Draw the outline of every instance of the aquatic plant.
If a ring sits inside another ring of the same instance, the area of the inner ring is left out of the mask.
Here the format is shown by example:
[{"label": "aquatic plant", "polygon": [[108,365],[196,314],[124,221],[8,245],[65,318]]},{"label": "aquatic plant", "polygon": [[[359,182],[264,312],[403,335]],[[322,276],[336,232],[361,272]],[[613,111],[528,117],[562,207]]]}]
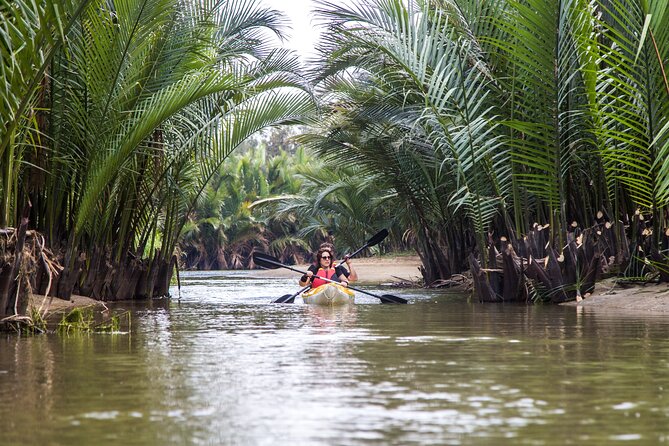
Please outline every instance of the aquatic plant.
[{"label": "aquatic plant", "polygon": [[128,310],[120,313],[114,313],[100,321],[96,321],[91,307],[78,307],[63,315],[61,320],[58,325],[56,331],[61,334],[102,332],[111,333],[119,333],[121,326],[121,320],[125,319],[129,331],[131,322],[131,314]]}]

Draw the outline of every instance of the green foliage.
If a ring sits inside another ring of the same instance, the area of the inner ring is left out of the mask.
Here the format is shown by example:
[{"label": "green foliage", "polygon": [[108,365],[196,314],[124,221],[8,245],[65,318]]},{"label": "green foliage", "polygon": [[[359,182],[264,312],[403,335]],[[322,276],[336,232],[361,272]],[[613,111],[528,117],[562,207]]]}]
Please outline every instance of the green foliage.
[{"label": "green foliage", "polygon": [[226,159],[205,189],[181,235],[180,249],[184,254],[186,267],[205,269],[234,269],[245,268],[252,264],[252,255],[255,250],[276,252],[284,260],[301,261],[309,248],[302,239],[296,236],[298,222],[294,215],[275,213],[273,206],[254,208],[254,202],[283,194],[294,194],[300,191],[302,182],[294,175],[298,164],[310,161],[299,148],[293,158],[281,149],[276,156],[269,157],[263,144],[232,155]]},{"label": "green foliage", "polygon": [[316,123],[317,130],[302,139],[331,166],[341,164],[359,169],[397,198],[396,217],[410,229],[427,266],[450,265],[427,272],[429,281],[463,268],[468,253],[485,251],[487,232],[513,239],[523,237],[535,222],[550,223],[551,245],[561,251],[569,222],[587,227],[599,211],[626,224],[637,209],[651,213],[656,250],[661,229],[666,227],[668,129],[669,84],[661,62],[669,56],[669,17],[667,2],[638,2],[630,0],[569,1],[527,0],[404,2],[397,0],[365,0],[346,6],[320,1],[319,16],[331,24],[320,45],[321,60],[315,74],[323,112]]},{"label": "green foliage", "polygon": [[68,313],[63,315],[61,320],[57,327],[57,332],[61,334],[68,334],[74,332],[86,332],[91,331],[94,323],[93,313],[90,308],[75,308]]},{"label": "green foliage", "polygon": [[[294,55],[269,46],[263,32],[282,33],[282,21],[278,13],[253,1],[131,0],[18,2],[0,6],[2,52],[0,127],[0,224],[16,225],[18,211],[28,199],[34,204],[33,224],[61,246],[71,264],[82,252],[109,252],[119,264],[127,257],[170,257],[180,239],[189,266],[232,268],[246,266],[254,250],[270,250],[284,261],[299,261],[309,250],[303,239],[315,244],[334,235],[339,252],[350,250],[381,227],[390,227],[393,246],[415,245],[424,260],[428,283],[465,269],[467,255],[485,253],[488,234],[520,240],[536,222],[550,223],[551,245],[561,251],[569,223],[587,227],[599,211],[626,225],[637,210],[650,216],[651,251],[659,250],[669,202],[669,85],[663,63],[669,58],[669,7],[667,3],[630,0],[443,0],[439,1],[363,0],[347,3],[319,1],[317,15],[329,24],[307,82]],[[310,124],[309,131],[291,140],[294,127],[269,132],[265,148],[244,143],[260,131],[283,124]],[[230,156],[237,147],[247,148],[238,156]]]},{"label": "green foliage", "polygon": [[[421,252],[434,251],[432,262],[442,263],[446,256],[436,242],[445,231],[460,239],[468,240],[472,235],[461,231],[464,224],[474,229],[479,236],[477,244],[480,250],[484,248],[483,232],[498,215],[505,221],[504,199],[509,194],[511,177],[509,153],[502,150],[502,134],[495,120],[496,104],[490,90],[495,87],[485,60],[480,59],[479,44],[461,38],[462,29],[450,25],[456,18],[443,9],[405,3],[399,1],[363,2],[350,8],[327,5],[318,13],[333,23],[330,34],[323,40],[321,68],[318,79],[324,93],[326,118],[321,120],[321,130],[305,140],[330,162],[343,158],[386,187],[386,196],[398,195],[400,209],[397,213],[404,226],[409,226]],[[446,265],[445,270],[461,269],[464,255],[451,256],[457,264]],[[468,251],[467,242],[456,243]]]},{"label": "green foliage", "polygon": [[[276,198],[273,202],[277,204],[275,211],[278,217],[287,218],[291,215],[295,215],[300,224],[299,235],[308,240],[314,240],[314,249],[320,240],[334,239],[337,252],[343,254],[357,249],[361,243],[382,228],[395,226],[392,199],[395,195],[379,181],[379,175],[371,175],[359,168],[340,165],[335,162],[328,164],[313,159],[308,163],[299,165],[296,170],[296,175],[301,181],[302,185],[298,194]],[[384,246],[391,246],[386,242]]]},{"label": "green foliage", "polygon": [[87,333],[119,333],[121,329],[121,321],[124,319],[129,331],[131,322],[131,314],[128,310],[120,313],[114,312],[108,317],[100,321],[95,318],[93,311],[90,307],[78,307],[63,315],[57,327],[56,331],[60,334]]},{"label": "green foliage", "polygon": [[47,330],[47,322],[42,314],[37,307],[31,306],[29,310],[30,314],[30,318],[32,322],[31,327],[31,331],[34,335],[34,333],[45,333]]},{"label": "green foliage", "polygon": [[282,35],[283,20],[279,13],[255,1],[133,0],[108,0],[26,2],[2,3],[0,37],[3,49],[0,76],[1,121],[9,125],[0,127],[0,197],[0,225],[18,226],[18,213],[29,199],[33,206],[31,225],[46,234],[69,268],[80,254],[110,253],[110,264],[125,264],[128,257],[152,260],[170,259],[179,237],[206,186],[231,152],[259,130],[281,124],[296,124],[314,105],[300,74],[298,57],[285,50],[270,47],[268,32]]}]

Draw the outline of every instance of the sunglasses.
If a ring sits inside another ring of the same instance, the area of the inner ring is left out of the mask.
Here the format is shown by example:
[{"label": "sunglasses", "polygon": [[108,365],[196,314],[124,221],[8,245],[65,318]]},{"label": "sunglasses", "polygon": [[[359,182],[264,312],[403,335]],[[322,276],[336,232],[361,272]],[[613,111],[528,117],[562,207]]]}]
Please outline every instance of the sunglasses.
[{"label": "sunglasses", "polygon": [[321,259],[325,259],[328,260],[332,257],[328,256],[321,256]]}]

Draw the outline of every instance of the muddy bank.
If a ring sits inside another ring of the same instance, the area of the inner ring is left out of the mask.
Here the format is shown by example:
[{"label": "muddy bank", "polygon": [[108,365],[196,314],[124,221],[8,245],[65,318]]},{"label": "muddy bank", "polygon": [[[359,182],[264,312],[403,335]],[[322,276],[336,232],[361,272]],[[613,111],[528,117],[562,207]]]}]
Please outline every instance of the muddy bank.
[{"label": "muddy bank", "polygon": [[101,310],[106,309],[105,303],[88,297],[77,295],[72,295],[69,300],[40,295],[31,295],[29,301],[28,309],[33,308],[39,309],[43,311],[46,310],[48,314],[68,312],[75,308],[92,307],[99,307]]},{"label": "muddy bank", "polygon": [[665,284],[623,284],[613,279],[608,279],[597,283],[593,294],[578,302],[572,301],[561,304],[561,305],[592,309],[629,313],[644,313],[665,314],[669,317],[669,286]]}]

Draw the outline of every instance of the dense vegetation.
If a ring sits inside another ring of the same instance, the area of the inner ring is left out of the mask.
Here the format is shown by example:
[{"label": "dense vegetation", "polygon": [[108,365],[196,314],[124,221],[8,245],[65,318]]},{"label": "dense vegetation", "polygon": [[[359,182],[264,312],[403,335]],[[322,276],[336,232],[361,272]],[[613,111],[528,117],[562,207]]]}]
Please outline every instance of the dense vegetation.
[{"label": "dense vegetation", "polygon": [[[271,252],[284,262],[292,264],[308,262],[319,244],[324,241],[334,242],[340,254],[353,251],[381,227],[398,228],[393,203],[382,197],[386,191],[378,188],[355,168],[326,164],[292,142],[297,131],[289,132],[284,128],[250,140],[227,158],[205,189],[182,232],[179,247],[182,268],[197,269],[240,269],[254,266],[252,255],[254,251]],[[407,244],[401,240],[401,234],[397,231],[380,245],[373,248],[377,253],[406,249]]]},{"label": "dense vegetation", "polygon": [[[489,248],[504,239],[520,251],[519,241],[544,228],[546,256],[559,257],[580,231],[595,227],[612,232],[617,248],[608,253],[624,271],[639,257],[661,272],[666,264],[669,175],[668,113],[669,85],[664,67],[669,56],[669,17],[667,3],[638,0],[359,0],[348,6],[322,1],[316,14],[327,26],[315,64],[302,73],[293,55],[270,47],[267,31],[282,33],[278,14],[251,1],[137,0],[21,0],[0,5],[2,53],[0,127],[0,226],[36,229],[46,240],[34,239],[35,250],[51,249],[63,266],[51,291],[66,298],[72,290],[106,300],[165,294],[179,242],[188,262],[205,267],[234,267],[248,261],[251,250],[265,247],[296,261],[306,248],[299,239],[323,237],[334,228],[341,247],[355,246],[375,229],[390,225],[396,239],[413,243],[422,259],[427,284],[471,267],[473,252],[485,268],[496,260]],[[314,154],[299,152],[297,163],[255,152],[223,163],[234,149],[263,127],[299,121],[311,127],[298,141]],[[17,297],[16,262],[2,269],[0,315],[10,313]],[[241,178],[241,171],[263,176]]]},{"label": "dense vegetation", "polygon": [[[24,217],[28,225],[45,236],[47,245],[62,263],[54,282],[43,280],[33,285],[42,293],[49,282],[52,292],[66,298],[74,291],[101,299],[122,299],[166,294],[177,241],[192,209],[228,154],[247,138],[266,126],[293,122],[314,106],[297,71],[297,58],[286,51],[269,47],[267,31],[280,34],[283,30],[278,13],[248,1],[134,0],[46,0],[37,2],[2,2],[0,37],[2,47],[0,157],[1,182],[0,226],[20,227]],[[17,265],[3,263],[0,315],[13,312],[19,290],[26,290],[11,272]]]},{"label": "dense vegetation", "polygon": [[[315,77],[325,115],[318,130],[303,141],[318,149],[321,156],[345,159],[396,193],[403,206],[402,221],[414,233],[428,283],[469,267],[468,254],[473,251],[484,265],[497,266],[489,247],[505,240],[519,253],[525,237],[541,228],[548,237],[534,256],[560,256],[569,243],[579,243],[578,232],[593,228],[591,259],[615,257],[614,263],[625,271],[635,259],[654,262],[656,272],[666,270],[669,183],[668,130],[669,83],[664,69],[669,56],[669,15],[667,3],[633,0],[487,0],[453,0],[406,2],[399,0],[376,0],[345,7],[324,3],[319,13],[329,29],[322,41],[320,63]],[[597,238],[602,229],[613,233],[604,248]]]}]

